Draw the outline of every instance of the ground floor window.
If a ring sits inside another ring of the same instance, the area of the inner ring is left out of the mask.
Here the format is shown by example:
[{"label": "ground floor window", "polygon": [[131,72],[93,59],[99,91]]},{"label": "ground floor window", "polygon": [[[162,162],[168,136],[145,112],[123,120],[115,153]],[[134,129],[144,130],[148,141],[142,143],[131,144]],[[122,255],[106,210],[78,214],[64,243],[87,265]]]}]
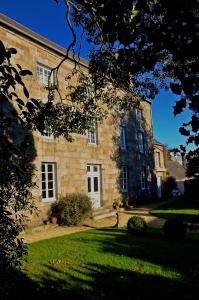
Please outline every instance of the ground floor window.
[{"label": "ground floor window", "polygon": [[127,192],[128,190],[128,170],[127,166],[122,166],[120,176],[120,187],[122,192]]},{"label": "ground floor window", "polygon": [[57,164],[48,162],[49,163],[42,162],[41,167],[42,185],[42,201],[44,202],[55,201],[56,199],[56,165]]}]

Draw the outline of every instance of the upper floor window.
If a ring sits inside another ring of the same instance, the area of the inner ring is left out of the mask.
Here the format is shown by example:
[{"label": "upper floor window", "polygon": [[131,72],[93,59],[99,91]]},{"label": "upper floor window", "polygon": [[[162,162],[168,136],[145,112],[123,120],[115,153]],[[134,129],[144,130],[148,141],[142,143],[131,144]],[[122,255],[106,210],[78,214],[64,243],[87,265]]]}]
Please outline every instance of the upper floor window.
[{"label": "upper floor window", "polygon": [[97,144],[97,126],[95,123],[92,128],[87,131],[87,139],[89,144]]},{"label": "upper floor window", "polygon": [[155,166],[157,167],[161,167],[161,155],[159,151],[157,152],[155,152]]},{"label": "upper floor window", "polygon": [[142,110],[140,109],[135,109],[135,113],[137,122],[141,122],[142,118]]},{"label": "upper floor window", "polygon": [[52,129],[49,127],[45,127],[44,132],[43,130],[42,136],[46,138],[53,139],[54,135],[53,137]]},{"label": "upper floor window", "polygon": [[126,150],[126,126],[120,126],[120,149],[122,150]]},{"label": "upper floor window", "polygon": [[49,75],[50,77],[50,83],[53,84],[54,82],[54,80],[53,73],[51,73],[51,69],[42,65],[38,64],[37,65],[37,78],[38,82],[39,82],[44,85],[48,85]]},{"label": "upper floor window", "polygon": [[147,181],[146,171],[146,167],[144,166],[142,166],[141,171],[141,189],[144,190],[146,189]]},{"label": "upper floor window", "polygon": [[127,166],[122,166],[120,176],[120,187],[122,192],[128,192],[128,170]]},{"label": "upper floor window", "polygon": [[141,153],[144,153],[144,136],[142,132],[138,132],[138,148]]},{"label": "upper floor window", "polygon": [[56,200],[56,180],[55,182],[56,176],[56,164],[54,163],[42,163],[41,166],[42,185],[42,200],[43,202],[54,201]]}]

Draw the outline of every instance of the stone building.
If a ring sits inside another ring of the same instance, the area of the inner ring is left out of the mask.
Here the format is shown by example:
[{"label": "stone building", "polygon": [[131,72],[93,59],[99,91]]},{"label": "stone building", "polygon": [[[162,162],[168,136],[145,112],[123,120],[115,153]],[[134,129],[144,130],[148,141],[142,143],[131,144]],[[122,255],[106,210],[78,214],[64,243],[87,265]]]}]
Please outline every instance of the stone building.
[{"label": "stone building", "polygon": [[155,172],[157,184],[157,196],[160,198],[164,197],[163,196],[162,190],[163,188],[163,183],[166,173],[167,175],[166,163],[166,159],[165,146],[158,141],[156,140],[154,140],[154,152],[155,168]]},{"label": "stone building", "polygon": [[[152,127],[151,104],[147,101],[142,101],[140,109],[135,109],[125,114],[117,109],[111,112],[103,124],[96,124],[95,130],[84,135],[75,134],[73,143],[68,142],[62,137],[54,138],[48,127],[42,135],[36,130],[33,135],[37,156],[35,161],[36,169],[35,179],[37,187],[33,192],[40,214],[31,218],[32,224],[39,223],[47,219],[52,203],[62,196],[68,193],[79,192],[88,194],[92,200],[94,210],[103,211],[106,207],[106,212],[111,209],[113,200],[121,196],[129,196],[129,205],[134,205],[152,197],[154,192],[153,180],[154,174],[154,166],[152,136]],[[50,70],[58,64],[65,54],[65,49],[41,36],[4,15],[0,14],[0,38],[6,46],[16,48],[18,52],[15,56],[15,63],[19,63],[25,69],[33,71],[33,76],[27,79],[26,83],[30,93],[31,97],[45,101],[47,97],[47,92],[45,88]],[[65,92],[65,77],[72,69],[75,63],[70,55],[68,60],[62,64],[58,73],[60,94]],[[81,68],[86,72],[89,64],[86,60],[80,59]]]}]

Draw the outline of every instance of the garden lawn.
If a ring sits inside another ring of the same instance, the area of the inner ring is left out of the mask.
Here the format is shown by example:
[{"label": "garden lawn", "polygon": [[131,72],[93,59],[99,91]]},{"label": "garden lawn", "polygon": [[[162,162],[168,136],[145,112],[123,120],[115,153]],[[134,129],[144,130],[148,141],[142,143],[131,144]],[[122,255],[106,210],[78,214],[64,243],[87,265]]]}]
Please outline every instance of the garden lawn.
[{"label": "garden lawn", "polygon": [[196,234],[189,236],[185,241],[168,241],[157,231],[148,232],[146,236],[139,236],[131,235],[124,229],[104,228],[106,229],[91,230],[55,238],[34,243],[29,245],[29,253],[28,260],[23,267],[23,271],[27,276],[26,281],[28,282],[23,284],[21,299],[27,299],[26,289],[28,294],[37,299],[45,299],[54,297],[58,299],[141,299],[193,299],[193,295],[199,292],[199,275],[198,271],[199,261],[199,240]]},{"label": "garden lawn", "polygon": [[180,200],[171,201],[168,203],[151,210],[150,211],[151,214],[161,218],[170,219],[177,219],[185,222],[198,223],[199,223],[199,201],[197,204],[195,201],[195,203],[185,199],[178,199]]}]

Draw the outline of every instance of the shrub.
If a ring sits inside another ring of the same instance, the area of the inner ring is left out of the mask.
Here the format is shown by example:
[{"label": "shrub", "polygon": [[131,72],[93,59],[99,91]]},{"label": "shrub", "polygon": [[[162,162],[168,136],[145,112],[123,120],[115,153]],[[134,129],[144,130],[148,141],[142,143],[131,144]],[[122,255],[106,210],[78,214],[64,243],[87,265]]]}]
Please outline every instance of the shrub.
[{"label": "shrub", "polygon": [[129,219],[127,223],[127,229],[131,232],[137,234],[144,234],[147,230],[147,225],[145,221],[142,217],[136,216],[134,216],[130,218]]},{"label": "shrub", "polygon": [[58,218],[58,222],[59,224],[72,225],[77,225],[86,218],[90,216],[91,214],[92,207],[90,198],[87,195],[78,193],[72,193],[74,194],[69,194],[64,197],[63,197],[52,206],[52,215],[56,215]]},{"label": "shrub", "polygon": [[169,239],[175,240],[179,240],[185,238],[186,230],[186,226],[182,221],[173,219],[168,219],[163,226],[163,228],[164,236]]}]

